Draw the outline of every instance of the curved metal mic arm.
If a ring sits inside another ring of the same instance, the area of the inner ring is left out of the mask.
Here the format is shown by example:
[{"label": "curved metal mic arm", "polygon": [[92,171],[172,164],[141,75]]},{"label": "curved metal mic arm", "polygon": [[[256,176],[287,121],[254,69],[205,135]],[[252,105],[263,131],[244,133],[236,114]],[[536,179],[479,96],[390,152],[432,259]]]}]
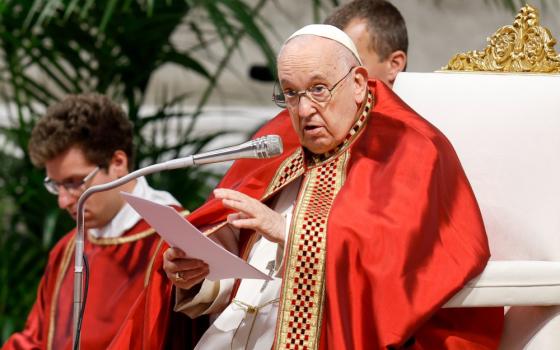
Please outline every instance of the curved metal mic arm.
[{"label": "curved metal mic arm", "polygon": [[175,159],[159,164],[152,165],[135,171],[123,177],[105,184],[94,186],[89,188],[80,196],[77,206],[77,234],[75,242],[75,259],[73,305],[73,337],[75,346],[75,350],[79,350],[79,342],[75,342],[79,337],[78,327],[81,308],[83,300],[82,299],[83,291],[82,287],[83,271],[84,233],[84,208],[86,200],[93,194],[113,189],[131,181],[139,177],[162,171],[187,167],[195,165],[194,156],[190,156],[185,158]]},{"label": "curved metal mic arm", "polygon": [[78,326],[83,300],[83,294],[82,283],[83,276],[84,228],[84,208],[86,200],[92,195],[96,193],[113,189],[139,177],[162,171],[183,168],[195,165],[199,165],[233,160],[243,158],[270,158],[280,155],[283,151],[282,141],[280,137],[276,135],[268,135],[244,143],[242,144],[204,153],[168,161],[139,169],[123,177],[108,183],[90,187],[80,196],[77,206],[77,234],[75,242],[75,257],[73,307],[73,350],[79,350],[79,331]]}]

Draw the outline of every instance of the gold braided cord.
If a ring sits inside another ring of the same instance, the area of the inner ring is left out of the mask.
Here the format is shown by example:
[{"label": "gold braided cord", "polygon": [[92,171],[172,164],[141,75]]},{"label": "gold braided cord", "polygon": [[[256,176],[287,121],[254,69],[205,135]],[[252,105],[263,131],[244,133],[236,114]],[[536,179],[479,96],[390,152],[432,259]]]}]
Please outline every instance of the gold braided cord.
[{"label": "gold braided cord", "polygon": [[[97,245],[116,245],[129,243],[143,239],[156,233],[156,232],[152,227],[141,232],[121,237],[110,237],[106,238],[100,237],[96,237],[88,233],[87,238],[90,243]],[[184,210],[178,213],[184,217],[191,213],[187,210]]]},{"label": "gold braided cord", "polygon": [[[245,310],[246,315],[249,314],[254,314],[253,320],[252,320],[244,349],[248,349],[248,343],[251,337],[251,336],[257,316],[258,312],[263,308],[269,305],[279,302],[279,297],[275,299],[271,300],[262,304],[258,306],[254,306],[244,302],[237,299],[232,299],[232,303]],[[234,333],[232,339],[230,346],[230,349],[233,349],[233,343],[239,329],[240,323]]]},{"label": "gold braided cord", "polygon": [[49,327],[47,335],[47,350],[53,349],[53,343],[56,325],[56,315],[60,290],[62,284],[67,271],[70,264],[71,259],[73,256],[75,245],[75,235],[73,235],[66,245],[58,272],[56,278],[55,285],[51,301],[51,307],[49,317]]}]

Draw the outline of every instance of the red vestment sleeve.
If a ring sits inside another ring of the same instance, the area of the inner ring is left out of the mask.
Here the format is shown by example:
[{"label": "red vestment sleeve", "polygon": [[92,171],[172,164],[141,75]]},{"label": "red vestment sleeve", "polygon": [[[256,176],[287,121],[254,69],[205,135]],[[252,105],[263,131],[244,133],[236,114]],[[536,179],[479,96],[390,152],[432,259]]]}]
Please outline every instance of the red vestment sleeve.
[{"label": "red vestment sleeve", "polygon": [[[81,346],[86,349],[164,349],[169,338],[168,330],[176,330],[181,337],[173,337],[173,344],[182,340],[181,349],[189,349],[185,342],[195,342],[197,338],[191,338],[191,321],[179,314],[168,317],[171,312],[171,284],[162,269],[162,241],[149,227],[145,221],[141,220],[135,226],[120,237],[95,240],[88,238],[84,251],[90,263],[90,280],[81,336]],[[13,335],[5,345],[5,350],[24,349],[72,349],[72,313],[73,275],[70,267],[74,250],[73,231],[60,240],[50,254],[45,274],[38,291],[37,301],[30,315],[24,331]],[[145,314],[154,315],[154,318],[143,318]],[[161,297],[146,298],[155,294]],[[148,279],[154,283],[146,285]],[[151,276],[146,275],[149,270]]]},{"label": "red vestment sleeve", "polygon": [[184,350],[193,348],[208,326],[208,319],[203,317],[193,320],[182,314],[173,312],[174,298],[173,299],[174,290],[163,269],[163,252],[169,247],[165,243],[160,248],[156,253],[154,263],[150,273],[150,277],[148,285],[135,302],[121,329],[107,349],[130,349],[134,350],[151,349],[179,349]]},{"label": "red vestment sleeve", "polygon": [[146,286],[135,301],[119,330],[107,348],[112,350],[127,349],[136,350],[175,349],[188,350],[194,347],[208,326],[208,317],[202,317],[192,320],[185,315],[173,311],[174,301],[174,289],[163,268],[163,254],[169,246],[159,237],[159,243],[153,254],[153,260],[150,264],[149,274],[145,279]]},{"label": "red vestment sleeve", "polygon": [[14,333],[10,336],[3,346],[1,350],[38,349],[45,349],[47,344],[47,331],[50,320],[49,317],[51,307],[50,303],[52,299],[56,276],[63,257],[63,253],[69,237],[64,237],[61,241],[57,243],[50,253],[46,268],[38,287],[36,300],[28,316],[23,331]]},{"label": "red vestment sleeve", "polygon": [[[163,269],[163,253],[168,246],[164,244],[158,251],[150,272],[150,276],[147,287],[137,300],[126,318],[124,325],[111,344],[109,349],[161,349],[164,343],[167,348],[178,349],[186,349],[193,348],[209,324],[206,316],[200,317],[194,320],[187,319],[184,315],[172,311],[174,303],[174,293],[171,282],[167,278]],[[271,159],[244,159],[235,162],[218,186],[219,187],[233,188],[258,198],[264,191],[279,164],[289,154],[289,150],[284,156]],[[198,227],[209,227],[224,221],[230,211],[223,207],[220,201],[210,196],[209,200],[202,206],[188,216],[188,220]],[[284,111],[257,133],[254,137],[280,133],[283,137],[284,149],[294,150],[298,143],[289,121],[288,114]],[[183,336],[184,341],[177,341],[179,336]],[[141,333],[141,337],[136,336]],[[187,345],[177,345],[182,343]]]},{"label": "red vestment sleeve", "polygon": [[167,246],[164,244],[155,253],[154,267],[150,270],[149,284],[138,297],[125,320],[118,333],[107,349],[164,349],[169,321],[171,302],[170,303],[172,286],[162,269],[162,253]]},{"label": "red vestment sleeve", "polygon": [[[396,349],[408,344],[419,349],[487,349],[496,348],[500,338],[503,319],[503,308],[447,310],[441,310],[442,305],[468,282],[483,270],[489,257],[489,250],[480,212],[472,191],[457,157],[448,140],[435,128],[419,116],[382,84],[375,84],[376,103],[365,131],[353,147],[346,181],[334,204],[329,218],[326,265],[326,308],[323,319],[322,347],[332,349]],[[446,344],[433,347],[429,344]],[[462,335],[464,339],[452,340]]]},{"label": "red vestment sleeve", "polygon": [[417,331],[413,339],[414,343],[410,350],[456,349],[498,349],[503,328],[503,324],[504,312],[503,308],[452,308],[438,310],[432,318]]},{"label": "red vestment sleeve", "polygon": [[[365,129],[351,146],[344,184],[333,203],[328,218],[325,269],[325,293],[320,342],[321,349],[457,349],[495,349],[499,341],[503,320],[503,308],[440,309],[446,301],[483,270],[489,257],[488,245],[479,209],[463,170],[449,142],[441,133],[413,111],[384,85],[370,82],[376,102]],[[285,159],[294,153],[299,144],[293,131],[288,113],[284,111],[259,131],[256,136],[272,133],[281,134],[286,152],[278,158],[259,160],[248,159],[236,161],[218,186],[236,190],[261,199]],[[163,334],[169,314],[165,311],[172,295],[163,285],[164,281],[153,277],[141,307],[137,317],[148,317],[147,322],[151,326],[143,335]],[[196,227],[210,227],[224,221],[229,211],[211,196],[208,202],[188,217]],[[161,262],[159,258],[154,265],[155,270]]]}]

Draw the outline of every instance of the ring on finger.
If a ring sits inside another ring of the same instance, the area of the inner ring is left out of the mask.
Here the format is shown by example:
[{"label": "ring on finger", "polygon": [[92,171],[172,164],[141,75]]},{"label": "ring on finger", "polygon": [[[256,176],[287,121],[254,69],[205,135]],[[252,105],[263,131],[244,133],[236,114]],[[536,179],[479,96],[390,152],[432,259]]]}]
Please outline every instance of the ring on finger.
[{"label": "ring on finger", "polygon": [[183,275],[183,271],[177,271],[175,274],[175,280],[178,281],[184,281]]}]

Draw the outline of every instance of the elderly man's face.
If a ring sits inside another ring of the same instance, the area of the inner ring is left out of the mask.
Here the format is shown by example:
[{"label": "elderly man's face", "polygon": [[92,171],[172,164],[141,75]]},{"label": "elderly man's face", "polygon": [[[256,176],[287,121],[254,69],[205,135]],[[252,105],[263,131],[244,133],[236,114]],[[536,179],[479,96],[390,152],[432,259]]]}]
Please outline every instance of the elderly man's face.
[{"label": "elderly man's face", "polygon": [[353,68],[358,63],[352,63],[352,58],[348,59],[349,52],[345,52],[345,48],[335,41],[315,36],[300,36],[289,41],[282,50],[278,59],[278,76],[283,91],[299,92],[317,86],[323,85],[328,89],[332,89],[335,84],[339,82],[332,92],[332,98],[326,103],[319,103],[312,100],[308,94],[302,94],[293,102],[288,104],[288,109],[291,116],[293,126],[299,138],[302,145],[315,154],[324,153],[334,148],[343,141],[356,119],[358,110],[365,98],[365,92],[367,88],[367,71],[362,67]]}]

